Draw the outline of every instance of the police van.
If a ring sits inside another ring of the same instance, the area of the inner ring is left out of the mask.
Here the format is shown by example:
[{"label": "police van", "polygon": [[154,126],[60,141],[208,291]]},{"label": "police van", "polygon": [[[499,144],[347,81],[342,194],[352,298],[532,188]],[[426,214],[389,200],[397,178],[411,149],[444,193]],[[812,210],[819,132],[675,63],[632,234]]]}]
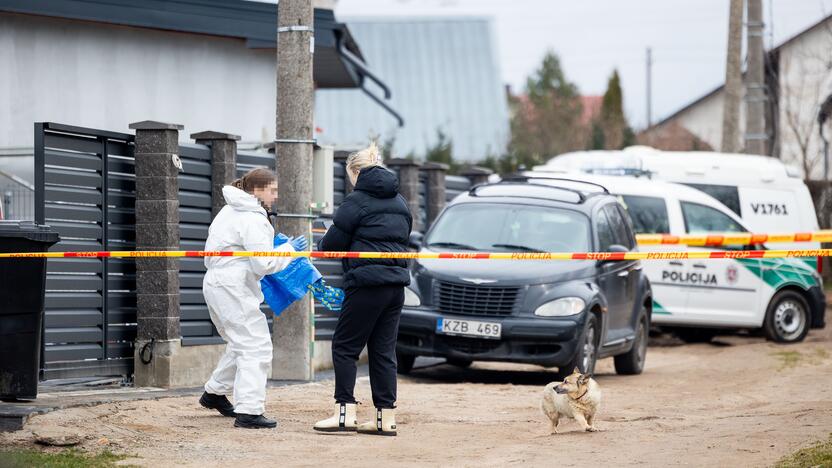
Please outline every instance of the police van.
[{"label": "police van", "polygon": [[[712,152],[688,152],[662,151],[643,146],[634,146],[618,151],[587,151],[567,153],[554,158],[542,166],[535,167],[535,171],[578,172],[597,174],[643,176],[652,179],[683,184],[700,190],[715,198],[741,218],[749,230],[759,233],[804,232],[819,230],[818,220],[809,190],[803,180],[801,171],[795,167],[786,165],[776,158],[761,156]],[[820,247],[819,243],[794,243],[790,244],[777,244],[779,249],[816,249]]]},{"label": "police van", "polygon": [[[824,327],[826,301],[820,276],[810,262],[795,258],[770,259],[649,260],[642,263],[653,289],[652,323],[674,333],[687,342],[708,341],[720,331],[746,329],[761,329],[769,339],[779,342],[797,342],[804,339],[810,328]],[[613,177],[574,173],[564,177],[576,178],[603,185],[620,200],[627,210],[637,234],[697,234],[713,232],[749,232],[747,226],[736,214],[714,198],[698,190],[682,185],[631,177]],[[731,250],[763,249],[767,246],[741,246],[703,247],[679,245],[647,245],[638,247],[640,251]],[[539,171],[525,175],[542,175]]]}]

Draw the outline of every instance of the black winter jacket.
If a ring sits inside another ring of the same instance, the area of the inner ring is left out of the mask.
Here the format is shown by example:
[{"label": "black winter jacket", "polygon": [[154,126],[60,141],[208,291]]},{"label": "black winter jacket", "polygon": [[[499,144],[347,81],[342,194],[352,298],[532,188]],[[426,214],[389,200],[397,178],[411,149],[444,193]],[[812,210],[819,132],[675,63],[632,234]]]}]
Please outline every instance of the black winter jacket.
[{"label": "black winter jacket", "polygon": [[[355,190],[345,198],[335,214],[333,224],[319,243],[319,250],[326,251],[406,252],[412,227],[412,217],[405,199],[398,193],[399,183],[396,175],[383,167],[371,167],[361,171],[357,180]],[[407,286],[410,282],[407,260],[391,259],[343,259],[342,263],[344,271],[344,288],[380,286]]]}]

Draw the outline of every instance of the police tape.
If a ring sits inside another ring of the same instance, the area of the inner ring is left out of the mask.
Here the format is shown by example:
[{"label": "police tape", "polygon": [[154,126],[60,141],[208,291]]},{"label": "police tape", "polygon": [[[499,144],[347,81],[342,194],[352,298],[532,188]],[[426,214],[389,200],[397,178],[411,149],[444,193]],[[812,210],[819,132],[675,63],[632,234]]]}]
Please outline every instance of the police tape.
[{"label": "police tape", "polygon": [[[795,243],[810,242],[827,243],[832,242],[832,230],[822,230],[813,232],[764,234],[756,233],[724,233],[675,235],[667,234],[636,234],[636,240],[639,245],[679,245],[702,246],[745,245],[754,245],[768,243]],[[311,231],[316,234],[324,234],[326,229],[315,228]]]},{"label": "police tape", "polygon": [[640,260],[728,259],[796,258],[803,257],[832,257],[832,249],[816,249],[812,250],[764,250],[710,251],[646,252],[582,252],[578,253],[558,252],[424,252],[333,252],[311,251],[290,252],[280,251],[111,251],[0,253],[0,259],[7,258],[130,258],[187,257],[280,257],[324,259],[415,259],[426,260],[439,259],[462,260],[540,260],[544,261],[583,260],[619,261]]},{"label": "police tape", "polygon": [[827,243],[832,241],[832,230],[821,230],[821,231],[798,233],[762,234],[754,233],[727,233],[678,235],[662,234],[636,234],[636,240],[639,245],[679,245],[702,246],[743,245],[751,245],[767,243],[788,243],[811,242]]}]

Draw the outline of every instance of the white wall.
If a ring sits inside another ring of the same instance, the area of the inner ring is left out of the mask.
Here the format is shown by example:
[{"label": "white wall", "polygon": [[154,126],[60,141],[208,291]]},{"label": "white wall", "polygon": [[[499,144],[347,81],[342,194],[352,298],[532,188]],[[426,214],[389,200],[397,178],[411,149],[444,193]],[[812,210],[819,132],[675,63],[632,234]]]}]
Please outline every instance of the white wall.
[{"label": "white wall", "polygon": [[[785,163],[795,165],[806,171],[812,179],[823,179],[822,145],[816,122],[819,106],[832,92],[832,19],[825,26],[817,28],[780,48],[778,130],[779,156]],[[717,150],[721,147],[722,110],[724,101],[724,95],[721,90],[682,112],[673,119]],[[745,129],[745,108],[744,103],[741,107],[740,128]],[[832,139],[832,122],[828,122],[825,132],[828,138]],[[806,151],[802,150],[801,143],[806,146]]]},{"label": "white wall", "polygon": [[33,121],[50,121],[127,132],[129,123],[142,120],[155,120],[184,124],[183,140],[191,133],[210,129],[238,134],[246,141],[273,140],[275,122],[275,84],[276,76],[274,50],[249,50],[241,40],[22,15],[0,13],[0,147],[31,147],[33,143]]},{"label": "white wall", "polygon": [[[780,156],[785,162],[799,166],[815,179],[823,179],[823,159],[821,139],[818,134],[817,117],[820,105],[832,92],[832,21],[827,21],[827,27],[817,28],[782,48],[780,61],[779,118]],[[832,138],[832,122],[827,122],[826,131],[827,138]]]}]

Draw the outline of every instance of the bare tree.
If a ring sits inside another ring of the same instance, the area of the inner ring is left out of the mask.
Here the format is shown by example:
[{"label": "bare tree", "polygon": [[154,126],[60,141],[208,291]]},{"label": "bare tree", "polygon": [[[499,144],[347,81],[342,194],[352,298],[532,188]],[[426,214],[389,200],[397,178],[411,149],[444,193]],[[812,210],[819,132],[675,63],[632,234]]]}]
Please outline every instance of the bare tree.
[{"label": "bare tree", "polygon": [[[779,78],[781,83],[780,87],[779,110],[782,132],[779,138],[782,159],[796,161],[802,169],[809,180],[824,162],[823,155],[815,143],[819,140],[817,116],[821,105],[832,92],[832,58],[827,51],[832,50],[832,21],[821,27],[820,45],[801,48],[781,58]],[[828,179],[828,167],[824,167],[823,179]]]}]

